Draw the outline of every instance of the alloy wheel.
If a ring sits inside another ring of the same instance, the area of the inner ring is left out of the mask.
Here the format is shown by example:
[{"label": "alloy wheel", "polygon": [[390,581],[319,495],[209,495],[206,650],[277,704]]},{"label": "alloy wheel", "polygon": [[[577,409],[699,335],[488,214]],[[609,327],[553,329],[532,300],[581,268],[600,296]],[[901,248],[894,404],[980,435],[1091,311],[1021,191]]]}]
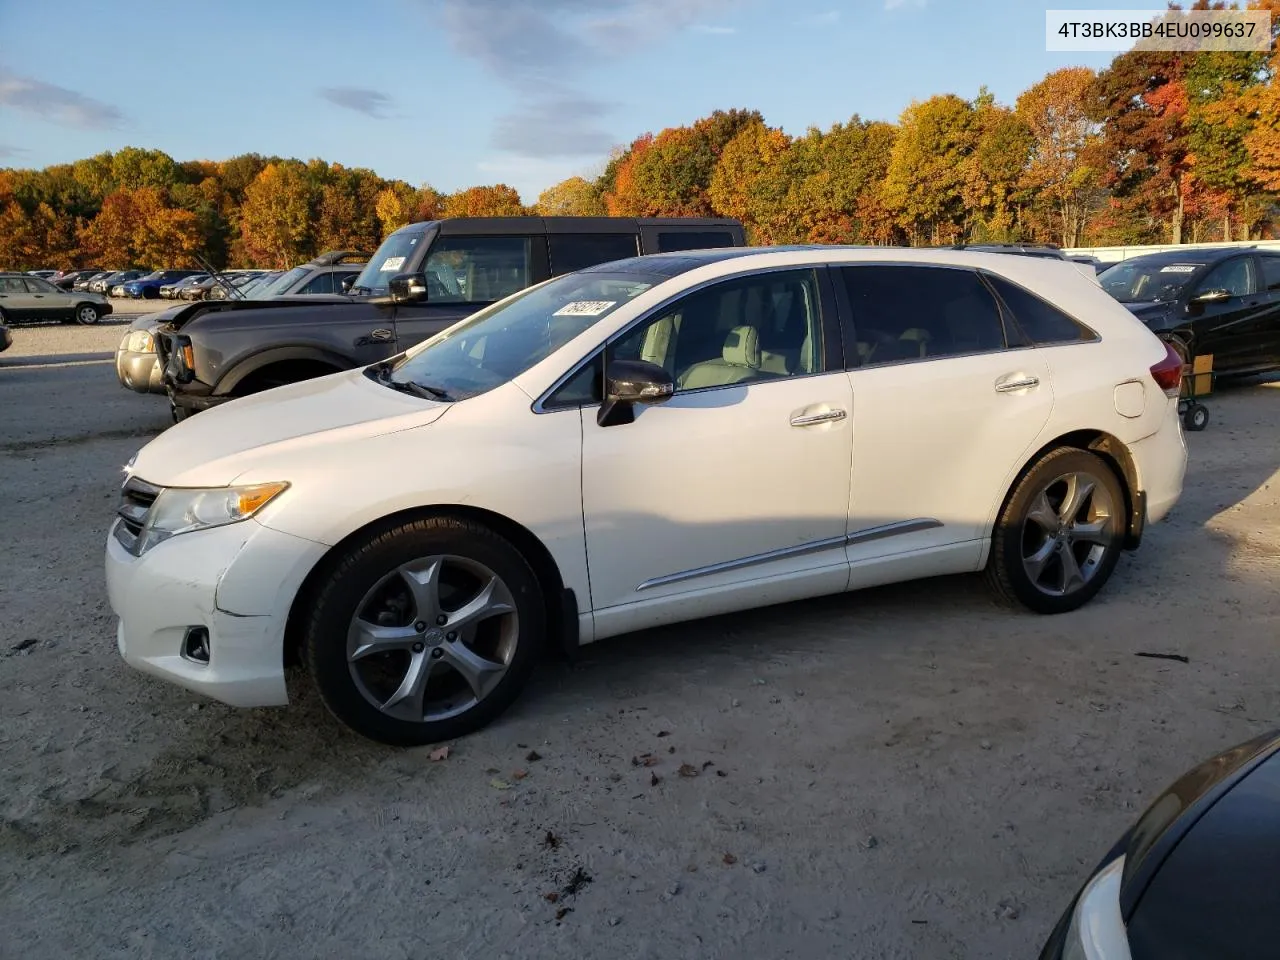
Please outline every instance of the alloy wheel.
[{"label": "alloy wheel", "polygon": [[1116,544],[1114,525],[1116,506],[1107,487],[1098,477],[1086,472],[1071,472],[1058,477],[1043,487],[1030,503],[1023,522],[1021,555],[1024,571],[1037,590],[1049,596],[1064,597],[1083,589],[1099,572],[1108,553]]},{"label": "alloy wheel", "polygon": [[397,719],[418,723],[443,720],[466,712],[492,693],[513,660],[519,639],[519,618],[511,591],[498,575],[476,560],[452,555],[436,555],[413,560],[380,579],[363,597],[348,628],[346,655],[351,676],[361,695],[381,712]]},{"label": "alloy wheel", "polygon": [[83,325],[91,325],[96,323],[98,319],[98,311],[92,306],[86,305],[80,307],[77,314],[77,321]]}]

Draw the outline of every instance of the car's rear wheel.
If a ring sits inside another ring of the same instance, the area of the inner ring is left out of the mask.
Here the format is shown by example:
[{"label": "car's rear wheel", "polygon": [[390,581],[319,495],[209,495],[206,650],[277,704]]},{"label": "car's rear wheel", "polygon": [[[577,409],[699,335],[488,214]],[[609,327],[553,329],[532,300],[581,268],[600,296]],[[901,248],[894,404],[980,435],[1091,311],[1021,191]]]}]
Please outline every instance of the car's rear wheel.
[{"label": "car's rear wheel", "polygon": [[100,316],[100,312],[98,307],[92,304],[82,304],[76,307],[75,317],[76,322],[82,325],[92,325],[98,323]]},{"label": "car's rear wheel", "polygon": [[535,573],[514,546],[485,526],[459,518],[435,517],[398,524],[373,532],[345,549],[304,602],[304,657],[323,700],[337,718],[365,737],[396,745],[421,745],[461,736],[490,723],[514,701],[533,670],[546,630],[545,604]]},{"label": "car's rear wheel", "polygon": [[995,528],[986,574],[989,582],[1000,598],[1018,602],[1037,613],[1054,614],[1077,609],[1097,594],[1112,574],[1122,549],[1126,519],[1126,500],[1120,480],[1105,461],[1093,453],[1074,448],[1060,448],[1047,453],[1024,474],[1007,501]]}]

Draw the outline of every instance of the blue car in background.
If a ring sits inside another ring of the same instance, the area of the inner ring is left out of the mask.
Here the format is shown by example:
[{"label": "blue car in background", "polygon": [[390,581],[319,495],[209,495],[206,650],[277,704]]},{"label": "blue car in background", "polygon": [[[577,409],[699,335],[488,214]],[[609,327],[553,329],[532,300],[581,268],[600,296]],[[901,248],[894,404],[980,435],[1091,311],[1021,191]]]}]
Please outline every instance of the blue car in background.
[{"label": "blue car in background", "polygon": [[123,292],[125,296],[136,299],[151,299],[158,298],[160,287],[166,284],[192,276],[198,275],[201,271],[197,270],[159,270],[145,276],[126,282],[123,286]]}]

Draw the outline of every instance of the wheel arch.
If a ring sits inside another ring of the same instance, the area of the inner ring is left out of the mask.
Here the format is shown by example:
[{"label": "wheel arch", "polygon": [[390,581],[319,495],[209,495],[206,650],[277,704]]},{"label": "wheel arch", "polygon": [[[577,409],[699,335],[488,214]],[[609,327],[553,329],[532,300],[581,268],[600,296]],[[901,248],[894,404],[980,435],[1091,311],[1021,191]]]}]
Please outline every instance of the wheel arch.
[{"label": "wheel arch", "polygon": [[333,368],[333,373],[353,368],[355,364],[348,358],[339,353],[323,348],[299,345],[295,346],[271,348],[251,355],[239,361],[223,374],[214,388],[213,394],[220,396],[232,394],[246,379],[274,365],[289,363],[309,363],[322,364]]},{"label": "wheel arch", "polygon": [[570,654],[578,645],[577,607],[571,591],[566,590],[561,572],[551,552],[533,532],[510,517],[484,508],[459,504],[434,504],[397,511],[369,522],[349,533],[325,552],[308,573],[292,601],[285,627],[284,660],[286,666],[300,662],[302,627],[306,618],[302,610],[350,544],[375,532],[409,522],[434,517],[454,517],[485,525],[511,543],[532,568],[542,590],[547,612],[548,637],[561,639],[560,648]]},{"label": "wheel arch", "polygon": [[1061,448],[1075,448],[1096,454],[1110,467],[1120,482],[1125,502],[1125,549],[1135,549],[1141,537],[1144,520],[1139,509],[1140,483],[1136,465],[1125,443],[1106,431],[1097,429],[1077,429],[1063,434],[1040,446],[1027,457],[1012,477],[988,524],[986,540],[989,545],[996,519],[1002,515],[1010,499],[1021,481],[1040,459],[1053,450]]}]

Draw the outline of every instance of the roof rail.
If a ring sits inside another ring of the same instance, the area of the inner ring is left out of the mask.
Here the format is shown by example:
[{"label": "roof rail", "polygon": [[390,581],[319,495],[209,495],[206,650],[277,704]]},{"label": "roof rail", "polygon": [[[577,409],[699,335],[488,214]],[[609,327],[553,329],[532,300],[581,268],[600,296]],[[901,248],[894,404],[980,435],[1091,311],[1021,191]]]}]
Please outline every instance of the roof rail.
[{"label": "roof rail", "polygon": [[322,266],[336,265],[346,260],[356,259],[362,262],[367,262],[371,256],[367,253],[349,250],[332,250],[321,253],[312,259],[311,263]]}]

